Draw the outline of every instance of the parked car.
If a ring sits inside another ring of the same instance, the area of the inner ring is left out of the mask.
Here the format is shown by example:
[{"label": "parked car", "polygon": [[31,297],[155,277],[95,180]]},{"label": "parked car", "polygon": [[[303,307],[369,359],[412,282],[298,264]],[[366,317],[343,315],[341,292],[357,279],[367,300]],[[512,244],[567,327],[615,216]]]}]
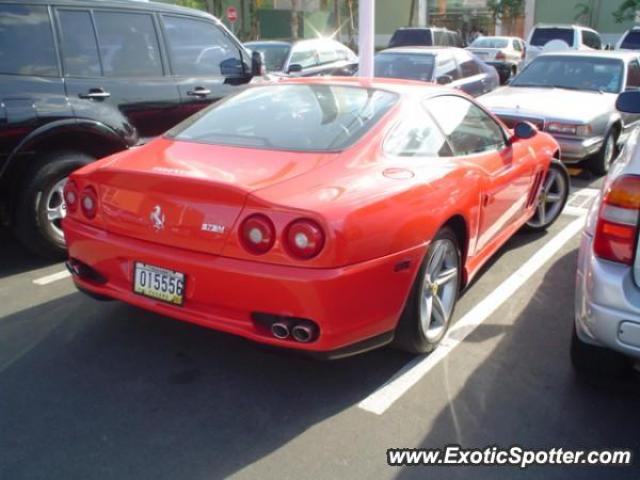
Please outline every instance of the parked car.
[{"label": "parked car", "polygon": [[162,4],[124,1],[32,0],[27,3],[0,0],[0,210],[3,222],[11,225],[18,238],[35,253],[54,258],[64,256],[64,239],[60,223],[67,212],[61,192],[70,172],[99,158],[146,142],[211,103],[241,88],[260,72],[260,57],[251,55],[217,19],[203,12]]},{"label": "parked car", "polygon": [[249,338],[259,342],[338,358],[394,341],[405,350],[424,353],[433,350],[447,330],[459,292],[502,245],[523,226],[543,231],[559,216],[567,197],[569,181],[565,168],[554,159],[559,149],[554,139],[523,122],[512,132],[467,96],[450,89],[405,81],[314,77],[253,86],[213,107],[141,148],[119,153],[74,172],[64,189],[70,212],[63,222],[69,248],[68,266],[79,289],[96,297],[116,299],[175,318]]},{"label": "parked car", "polygon": [[468,52],[463,49],[439,47],[401,47],[380,51],[374,58],[374,69],[376,77],[387,78],[398,78],[428,82],[432,82],[460,89],[473,96],[478,96],[491,91],[499,86],[499,76],[494,68],[484,63]]},{"label": "parked car", "polygon": [[640,27],[634,26],[623,34],[619,40],[616,44],[615,49],[618,50],[640,50]]},{"label": "parked car", "polygon": [[467,50],[489,65],[493,66],[498,72],[500,76],[501,83],[505,82],[510,78],[516,75],[522,65],[526,50],[524,41],[517,37],[493,37],[483,36],[474,40]]},{"label": "parked car", "polygon": [[595,30],[579,25],[547,24],[536,24],[530,32],[527,44],[527,49],[525,57],[525,63],[529,63],[541,53],[546,51],[573,50],[600,50],[603,46],[600,34]]},{"label": "parked car", "polygon": [[[631,371],[634,361],[640,359],[640,258],[637,247],[639,234],[640,190],[640,130],[636,129],[631,135],[619,158],[605,180],[602,190],[591,207],[579,247],[575,303],[575,319],[571,350],[571,356],[574,367],[581,372],[592,374],[621,376]],[[640,115],[640,91],[621,93],[616,106],[623,112],[632,115]]]},{"label": "parked car", "polygon": [[262,54],[267,73],[290,76],[304,76],[325,75],[352,76],[358,67],[358,57],[353,51],[339,42],[329,39],[311,39],[294,42],[274,41],[254,41],[245,43],[245,47],[252,51],[256,51]]},{"label": "parked car", "polygon": [[573,164],[585,161],[585,166],[595,173],[601,175],[606,173],[615,157],[618,149],[640,117],[636,115],[621,114],[614,108],[617,94],[628,89],[640,88],[640,65],[637,54],[630,52],[589,51],[546,54],[540,56],[528,65],[510,84],[482,97],[480,101],[508,125],[523,121],[530,121],[540,129],[552,134],[560,144],[562,159],[565,163]]},{"label": "parked car", "polygon": [[395,31],[390,40],[388,48],[393,48],[407,46],[439,46],[462,47],[464,46],[462,38],[459,33],[444,28],[432,27],[401,27]]}]

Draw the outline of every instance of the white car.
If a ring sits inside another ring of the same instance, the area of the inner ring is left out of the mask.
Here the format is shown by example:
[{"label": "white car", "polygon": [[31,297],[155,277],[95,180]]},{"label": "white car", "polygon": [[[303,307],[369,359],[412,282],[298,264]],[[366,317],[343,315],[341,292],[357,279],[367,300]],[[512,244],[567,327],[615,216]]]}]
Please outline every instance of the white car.
[{"label": "white car", "polygon": [[640,50],[640,27],[636,26],[625,32],[618,41],[615,46],[615,50]]},{"label": "white car", "polygon": [[524,58],[526,50],[524,41],[517,37],[495,36],[483,36],[475,39],[466,49],[486,63],[494,67],[499,73],[502,84],[517,73]]},{"label": "white car", "polygon": [[527,49],[524,63],[528,63],[535,58],[542,52],[568,50],[598,50],[602,49],[602,40],[598,32],[590,28],[578,25],[548,24],[538,24],[533,27],[530,33],[527,44]]}]

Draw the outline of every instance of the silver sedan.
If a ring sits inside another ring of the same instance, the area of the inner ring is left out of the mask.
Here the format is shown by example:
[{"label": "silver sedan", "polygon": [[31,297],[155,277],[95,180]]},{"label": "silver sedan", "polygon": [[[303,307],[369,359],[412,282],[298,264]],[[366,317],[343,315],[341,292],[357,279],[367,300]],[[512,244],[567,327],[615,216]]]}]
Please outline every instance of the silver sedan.
[{"label": "silver sedan", "polygon": [[[636,129],[631,135],[620,156],[613,165],[599,196],[591,207],[579,249],[575,304],[575,325],[571,351],[573,364],[579,371],[598,374],[621,375],[630,371],[633,359],[640,359],[640,249],[638,244],[640,212],[640,129]],[[640,113],[640,92],[625,92],[618,99],[618,108],[629,113]]]},{"label": "silver sedan", "polygon": [[555,137],[561,147],[561,159],[568,164],[583,162],[596,174],[606,174],[619,148],[640,116],[618,112],[615,108],[615,102],[618,94],[628,89],[640,89],[640,64],[637,52],[570,52],[541,54],[507,85],[479,98],[480,102],[496,114],[510,127],[520,121],[528,121]]}]

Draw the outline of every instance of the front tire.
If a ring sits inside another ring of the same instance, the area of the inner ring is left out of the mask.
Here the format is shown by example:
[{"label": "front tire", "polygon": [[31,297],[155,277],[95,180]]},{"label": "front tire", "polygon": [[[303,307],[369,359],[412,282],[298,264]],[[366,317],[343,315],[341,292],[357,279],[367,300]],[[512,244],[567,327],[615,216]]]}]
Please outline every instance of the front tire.
[{"label": "front tire", "polygon": [[559,160],[554,159],[550,165],[544,180],[542,183],[537,201],[535,213],[525,225],[525,230],[532,232],[539,232],[544,231],[550,227],[559,217],[568,199],[570,187],[570,177],[568,171]]},{"label": "front tire", "polygon": [[435,349],[446,333],[449,327],[459,292],[461,279],[461,258],[459,242],[454,232],[448,227],[444,227],[436,236],[431,243],[418,272],[403,312],[397,326],[394,343],[397,347],[410,353],[419,354],[428,353]]},{"label": "front tire", "polygon": [[66,214],[66,208],[62,194],[62,190],[70,173],[96,159],[83,153],[67,151],[49,154],[38,159],[28,171],[18,197],[14,214],[14,232],[23,245],[33,252],[43,257],[54,260],[63,259],[66,255],[65,243],[61,223]]},{"label": "front tire", "polygon": [[617,148],[617,134],[615,129],[611,129],[607,134],[600,150],[588,160],[588,167],[594,174],[602,176],[607,174],[611,165],[615,159]]}]

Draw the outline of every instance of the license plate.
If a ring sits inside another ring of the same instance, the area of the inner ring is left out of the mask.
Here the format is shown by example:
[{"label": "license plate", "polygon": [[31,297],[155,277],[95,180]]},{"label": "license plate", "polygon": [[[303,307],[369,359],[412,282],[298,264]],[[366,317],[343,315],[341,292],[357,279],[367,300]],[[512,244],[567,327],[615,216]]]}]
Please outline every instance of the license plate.
[{"label": "license plate", "polygon": [[185,275],[182,273],[138,262],[134,263],[134,284],[133,288],[134,292],[148,297],[160,300],[176,305],[182,305],[184,298]]}]

